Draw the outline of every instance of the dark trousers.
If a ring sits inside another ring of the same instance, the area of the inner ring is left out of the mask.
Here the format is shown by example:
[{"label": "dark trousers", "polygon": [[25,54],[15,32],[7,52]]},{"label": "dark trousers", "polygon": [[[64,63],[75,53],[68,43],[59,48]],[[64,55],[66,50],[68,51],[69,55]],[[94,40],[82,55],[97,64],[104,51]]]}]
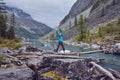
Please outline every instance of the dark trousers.
[{"label": "dark trousers", "polygon": [[65,50],[63,43],[64,42],[59,42],[56,50],[57,53],[60,46],[61,46],[64,52]]}]

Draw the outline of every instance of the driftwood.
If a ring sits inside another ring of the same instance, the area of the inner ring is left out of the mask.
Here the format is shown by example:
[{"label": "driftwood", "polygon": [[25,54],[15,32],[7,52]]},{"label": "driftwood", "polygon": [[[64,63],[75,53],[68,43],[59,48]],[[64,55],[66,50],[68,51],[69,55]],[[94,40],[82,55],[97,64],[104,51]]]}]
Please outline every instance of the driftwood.
[{"label": "driftwood", "polygon": [[21,62],[18,58],[8,55],[5,56],[12,59],[11,62],[19,66],[23,64],[23,62]]},{"label": "driftwood", "polygon": [[46,54],[50,54],[63,55],[70,55],[79,56],[83,54],[92,54],[100,52],[103,52],[103,50],[94,50],[96,51],[92,51],[82,52],[73,52],[65,53],[61,53],[57,52],[59,53],[52,51],[44,51],[41,53]]},{"label": "driftwood", "polygon": [[113,74],[99,65],[94,62],[90,62],[90,65],[91,63],[94,67],[95,68],[103,74],[107,76],[113,80],[117,80],[113,75]]},{"label": "driftwood", "polygon": [[72,52],[68,53],[59,53],[55,55],[63,55],[74,56],[79,56],[81,55],[77,52],[73,52],[75,53]]},{"label": "driftwood", "polygon": [[92,54],[96,53],[103,52],[103,50],[94,50],[96,51],[92,51],[84,52],[80,52],[80,54]]},{"label": "driftwood", "polygon": [[108,69],[115,77],[120,79],[120,72],[116,71],[112,69]]},{"label": "driftwood", "polygon": [[96,69],[94,65],[90,70],[94,73],[94,76],[101,76],[102,74],[98,71]]}]

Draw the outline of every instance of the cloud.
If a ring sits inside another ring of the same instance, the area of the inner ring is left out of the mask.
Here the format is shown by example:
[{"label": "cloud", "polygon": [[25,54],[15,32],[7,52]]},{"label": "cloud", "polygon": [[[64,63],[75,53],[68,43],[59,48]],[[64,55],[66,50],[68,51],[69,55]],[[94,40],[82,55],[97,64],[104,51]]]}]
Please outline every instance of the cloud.
[{"label": "cloud", "polygon": [[69,11],[71,7],[74,3],[76,0],[3,0],[8,3],[7,4],[7,5],[16,7],[22,9],[26,12],[30,14],[34,19],[40,22],[42,22],[48,25],[49,26],[54,27],[58,25],[59,25],[59,23]]}]

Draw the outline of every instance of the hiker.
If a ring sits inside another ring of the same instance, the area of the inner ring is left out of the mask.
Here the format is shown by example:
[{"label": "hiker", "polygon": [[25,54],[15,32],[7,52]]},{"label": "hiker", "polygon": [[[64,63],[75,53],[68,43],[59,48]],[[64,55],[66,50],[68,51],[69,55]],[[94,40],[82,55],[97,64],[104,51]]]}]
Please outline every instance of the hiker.
[{"label": "hiker", "polygon": [[58,52],[59,46],[60,48],[60,45],[65,53],[65,49],[63,44],[63,40],[64,30],[62,29],[57,30],[56,28],[56,34],[58,41],[58,45],[55,51],[56,52]]}]

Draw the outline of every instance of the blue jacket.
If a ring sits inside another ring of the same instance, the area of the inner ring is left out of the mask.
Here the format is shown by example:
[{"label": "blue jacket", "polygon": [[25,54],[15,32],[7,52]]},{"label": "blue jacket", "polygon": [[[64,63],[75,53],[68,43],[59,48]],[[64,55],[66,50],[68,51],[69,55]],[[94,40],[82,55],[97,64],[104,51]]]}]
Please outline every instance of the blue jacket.
[{"label": "blue jacket", "polygon": [[63,29],[61,34],[59,34],[58,30],[56,30],[56,34],[57,36],[58,42],[63,42],[63,37],[64,31]]}]

